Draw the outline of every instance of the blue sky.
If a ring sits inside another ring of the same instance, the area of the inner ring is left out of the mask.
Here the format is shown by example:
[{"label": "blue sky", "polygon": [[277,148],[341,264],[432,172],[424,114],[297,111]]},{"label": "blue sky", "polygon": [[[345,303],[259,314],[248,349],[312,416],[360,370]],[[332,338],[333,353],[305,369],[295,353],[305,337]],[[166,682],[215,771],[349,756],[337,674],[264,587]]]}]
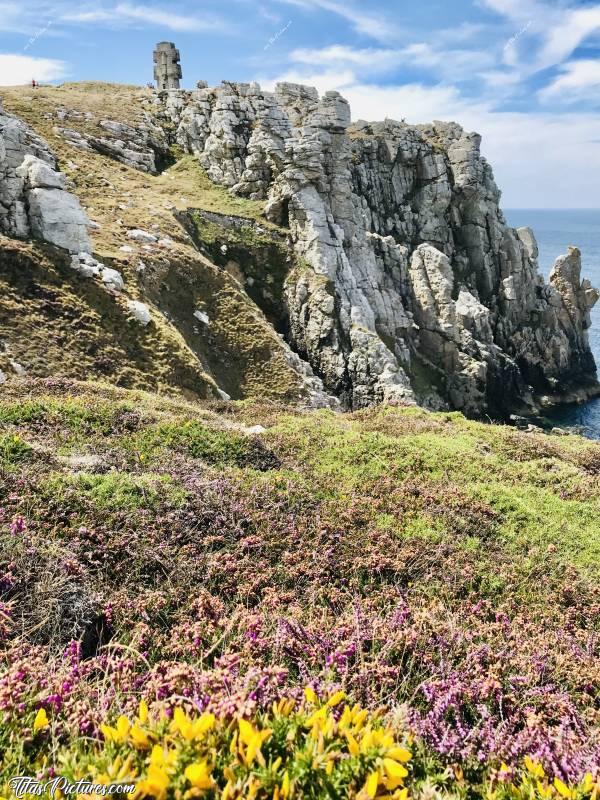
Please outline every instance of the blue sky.
[{"label": "blue sky", "polygon": [[491,161],[507,207],[600,207],[600,3],[583,0],[368,0],[204,0],[156,3],[152,0],[109,0],[76,4],[62,0],[0,0],[0,86],[30,81],[101,80],[143,84],[152,79],[152,49],[157,40],[174,40],[181,51],[185,86],[192,87],[199,78],[217,85],[222,79],[256,81],[270,89],[278,79],[315,84],[319,90],[337,89],[349,99],[354,119],[404,118],[412,123],[451,119],[483,135],[482,151]]}]

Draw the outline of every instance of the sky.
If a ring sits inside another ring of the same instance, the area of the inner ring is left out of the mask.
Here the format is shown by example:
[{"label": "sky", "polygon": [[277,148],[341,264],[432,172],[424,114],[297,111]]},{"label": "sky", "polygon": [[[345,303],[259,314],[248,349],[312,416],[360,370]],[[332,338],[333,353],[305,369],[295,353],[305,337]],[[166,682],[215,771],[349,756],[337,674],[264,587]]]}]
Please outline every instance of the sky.
[{"label": "sky", "polygon": [[96,80],[143,84],[152,80],[152,50],[158,40],[174,41],[181,51],[185,87],[192,88],[200,78],[215,86],[222,80],[256,81],[269,90],[280,80],[308,83],[323,91],[336,88],[350,101],[353,119],[404,119],[411,124],[450,119],[483,135],[482,152],[491,162],[507,208],[600,208],[600,3],[587,0],[339,0],[167,0],[98,0],[93,3],[74,3],[67,0],[0,0],[0,87],[36,80],[46,82]]}]

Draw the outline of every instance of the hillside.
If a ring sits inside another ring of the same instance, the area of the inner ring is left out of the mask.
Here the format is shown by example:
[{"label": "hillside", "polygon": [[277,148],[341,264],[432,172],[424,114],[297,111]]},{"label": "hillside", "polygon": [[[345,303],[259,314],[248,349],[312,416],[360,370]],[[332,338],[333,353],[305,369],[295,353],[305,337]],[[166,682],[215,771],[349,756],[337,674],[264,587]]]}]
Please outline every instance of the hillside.
[{"label": "hillside", "polygon": [[[527,755],[564,781],[577,780],[600,764],[598,681],[600,446],[574,437],[555,437],[467,421],[460,415],[381,407],[344,416],[329,411],[295,412],[276,404],[222,403],[202,406],[104,386],[53,380],[22,383],[4,391],[0,404],[3,504],[1,557],[3,673],[0,683],[2,777],[36,773],[52,757],[76,775],[89,762],[101,721],[135,713],[141,698],[155,715],[177,703],[219,715],[241,712],[255,718],[282,698],[297,698],[308,685],[322,698],[340,689],[367,708],[385,707],[393,712],[394,730],[413,731],[416,763],[411,779],[418,796],[430,797],[422,783],[459,797],[495,778],[490,769],[506,763],[507,781]],[[50,727],[30,735],[38,708],[46,709]]]},{"label": "hillside", "polygon": [[[480,153],[480,137],[452,123],[412,126],[396,122],[351,124],[348,103],[333,91],[320,98],[314,89],[283,83],[271,94],[256,85],[223,82],[219,87],[154,94],[151,90],[110,84],[66,84],[60,87],[4,89],[0,128],[7,143],[0,229],[10,238],[41,239],[73,252],[72,271],[60,252],[52,255],[36,245],[19,257],[46,266],[16,292],[29,302],[36,297],[35,328],[49,330],[53,342],[56,316],[69,318],[91,337],[73,337],[46,352],[41,339],[20,328],[30,313],[14,313],[19,299],[5,305],[0,324],[6,354],[0,367],[5,374],[109,378],[121,386],[184,392],[201,397],[261,397],[356,409],[384,401],[460,410],[472,417],[508,418],[511,413],[535,413],[549,403],[588,397],[600,391],[587,332],[598,293],[581,275],[581,257],[576,247],[558,259],[547,285],[538,271],[536,239],[530,229],[511,230],[503,218],[491,168]],[[14,283],[15,244],[2,240],[6,293]]]},{"label": "hillside", "polygon": [[[599,800],[600,786],[600,444],[560,431],[502,425],[511,416],[600,391],[586,333],[598,292],[585,280],[577,248],[558,258],[548,284],[539,274],[534,233],[506,226],[490,167],[479,153],[479,137],[453,124],[351,123],[344,98],[285,83],[269,94],[257,85],[222,83],[220,87],[160,94],[138,87],[95,83],[3,90],[0,111],[0,800],[24,794],[16,775],[41,781],[40,797],[60,796],[103,797],[112,783],[137,787],[117,793],[157,800],[385,800]],[[90,781],[106,790],[73,789],[63,782]]]},{"label": "hillside", "polygon": [[[0,367],[8,377],[16,372],[10,362],[17,362],[29,375],[107,378],[121,386],[177,391],[200,397],[219,397],[219,389],[232,397],[259,395],[295,401],[308,394],[305,377],[294,370],[295,357],[284,347],[269,321],[239,284],[239,272],[234,263],[224,270],[200,252],[174,215],[191,209],[237,215],[250,228],[262,212],[258,204],[233,198],[209,181],[193,159],[169,157],[172,169],[155,176],[130,167],[109,156],[71,146],[57,129],[57,122],[67,119],[74,130],[98,132],[99,114],[118,118],[122,124],[142,122],[143,105],[152,94],[140,88],[93,84],[30,91],[22,88],[1,91],[5,109],[12,111],[48,142],[68,180],[93,223],[93,249],[96,261],[122,274],[125,291],[115,296],[70,268],[70,257],[59,250],[35,243],[24,244],[0,236],[0,278],[3,290],[0,305],[0,337],[6,352],[0,355]],[[267,224],[256,235],[256,260],[273,250],[281,262],[281,236],[272,242],[276,229]],[[152,311],[150,324],[142,327],[128,308],[131,301],[144,302]],[[154,237],[154,245],[128,238],[128,231],[142,229]],[[258,280],[267,281],[271,264],[249,265],[265,270]],[[235,236],[224,231],[219,247]]]}]

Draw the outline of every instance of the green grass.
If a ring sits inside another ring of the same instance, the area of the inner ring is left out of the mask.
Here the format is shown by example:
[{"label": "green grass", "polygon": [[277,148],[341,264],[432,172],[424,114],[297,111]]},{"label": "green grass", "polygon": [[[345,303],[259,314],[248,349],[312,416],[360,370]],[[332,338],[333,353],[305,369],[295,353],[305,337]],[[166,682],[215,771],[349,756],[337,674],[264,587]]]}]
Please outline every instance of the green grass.
[{"label": "green grass", "polygon": [[103,475],[80,473],[74,475],[62,474],[51,475],[41,484],[41,494],[52,498],[55,503],[63,502],[65,506],[83,511],[91,508],[100,511],[118,511],[155,510],[162,504],[178,506],[185,502],[186,494],[184,490],[176,486],[168,477],[150,474],[135,476],[125,473],[114,472]]},{"label": "green grass", "polygon": [[597,570],[597,566],[600,561],[600,504],[597,499],[579,500],[563,499],[556,491],[526,484],[506,486],[499,482],[471,483],[469,490],[473,497],[488,502],[500,515],[502,521],[498,534],[509,547],[522,554],[534,551],[541,552],[549,547],[559,553],[566,563],[572,562],[586,568]]},{"label": "green grass", "polygon": [[13,470],[18,464],[26,459],[32,451],[31,447],[17,434],[0,434],[0,467],[5,470]]},{"label": "green grass", "polygon": [[[491,535],[498,544],[521,557],[533,550],[540,552],[549,548],[564,562],[570,562],[586,570],[596,570],[600,555],[600,495],[596,478],[584,467],[596,457],[598,445],[573,437],[560,439],[539,433],[532,436],[509,428],[468,421],[458,414],[428,414],[420,410],[384,408],[342,417],[323,411],[302,417],[283,417],[269,433],[315,487],[315,496],[328,496],[335,502],[385,481],[418,484],[428,496],[421,506],[415,498],[413,511],[401,519],[386,512],[377,517],[380,529],[397,531],[403,537],[431,538],[435,542],[446,536],[461,535],[463,547],[476,547],[478,541]],[[481,512],[472,510],[479,504],[484,506]]]},{"label": "green grass", "polygon": [[179,423],[165,423],[147,428],[125,441],[126,447],[135,452],[144,459],[152,457],[162,452],[170,450],[183,451],[193,457],[214,465],[242,465],[248,457],[250,451],[248,439],[239,433],[212,429],[197,421],[187,421]]}]

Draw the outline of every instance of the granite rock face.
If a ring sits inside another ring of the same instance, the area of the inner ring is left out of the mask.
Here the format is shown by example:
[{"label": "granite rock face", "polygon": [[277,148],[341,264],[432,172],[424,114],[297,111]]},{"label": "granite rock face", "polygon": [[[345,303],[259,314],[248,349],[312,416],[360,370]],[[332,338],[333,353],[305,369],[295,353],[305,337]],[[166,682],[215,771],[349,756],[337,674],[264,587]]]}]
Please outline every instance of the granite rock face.
[{"label": "granite rock face", "polygon": [[77,198],[65,189],[65,176],[56,170],[56,161],[47,144],[24,123],[5,113],[0,106],[0,231],[6,235],[21,238],[32,237],[49,242],[72,253],[91,252],[91,243],[88,232],[89,221]]},{"label": "granite rock face", "polygon": [[[114,159],[132,168],[153,174],[157,174],[165,163],[169,161],[170,155],[166,134],[161,127],[155,124],[148,113],[136,127],[118,121],[103,119],[97,121],[98,134],[76,130],[62,125],[57,125],[55,129],[69,144],[82,150],[94,151],[100,154]],[[64,111],[59,118],[61,121],[68,121],[72,112]]]},{"label": "granite rock face", "polygon": [[580,282],[580,260],[575,250],[558,261],[548,285],[538,271],[536,242],[532,230],[508,228],[499,206],[500,195],[490,166],[480,153],[480,137],[451,122],[414,126],[392,121],[350,124],[350,106],[336,91],[320,97],[314,88],[280,83],[272,94],[255,85],[224,82],[218,87],[165,93],[161,112],[175,127],[174,141],[184,150],[196,155],[212,180],[238,195],[265,201],[266,217],[288,228],[297,263],[287,278],[284,300],[288,316],[288,341],[346,407],[357,408],[381,401],[416,402],[435,408],[456,408],[475,415],[534,409],[542,395],[565,396],[576,386],[595,386],[595,367],[588,344],[589,311],[599,296],[586,281]]}]

